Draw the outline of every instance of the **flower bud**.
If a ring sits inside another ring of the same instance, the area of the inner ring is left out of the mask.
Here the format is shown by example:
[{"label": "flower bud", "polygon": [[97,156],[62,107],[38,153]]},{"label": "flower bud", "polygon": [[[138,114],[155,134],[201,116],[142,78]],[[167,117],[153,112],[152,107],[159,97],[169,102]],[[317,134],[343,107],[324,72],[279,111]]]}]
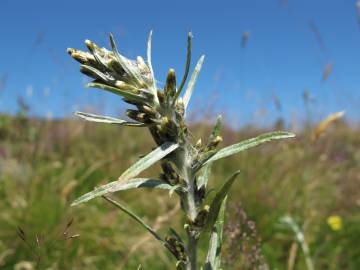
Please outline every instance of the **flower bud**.
[{"label": "flower bud", "polygon": [[162,103],[164,102],[164,93],[158,90],[157,89],[157,94],[159,102]]},{"label": "flower bud", "polygon": [[155,117],[157,113],[154,109],[146,105],[141,105],[140,107],[141,111],[145,113],[151,117]]},{"label": "flower bud", "polygon": [[87,39],[86,39],[84,43],[85,43],[85,44],[89,50],[89,51],[93,52],[95,49],[95,44],[91,41]]},{"label": "flower bud", "polygon": [[174,69],[170,69],[168,73],[165,88],[165,96],[168,97],[173,97],[175,95],[176,91],[176,80],[175,71]]},{"label": "flower bud", "polygon": [[199,139],[198,140],[195,145],[196,148],[199,149],[202,147],[202,139],[201,138]]},{"label": "flower bud", "polygon": [[72,48],[68,48],[67,51],[69,55],[77,61],[82,64],[87,64],[90,62],[94,63],[96,62],[93,56],[89,53],[76,50]]},{"label": "flower bud", "polygon": [[207,204],[198,214],[193,223],[194,226],[201,228],[205,226],[209,212],[210,207]]},{"label": "flower bud", "polygon": [[129,109],[126,111],[126,115],[130,118],[136,121],[144,123],[150,123],[152,122],[148,116],[144,113],[140,112],[136,110],[133,110]]},{"label": "flower bud", "polygon": [[213,149],[217,147],[223,140],[221,136],[216,136],[210,143],[209,141],[208,147],[209,149]]},{"label": "flower bud", "polygon": [[165,239],[166,242],[168,247],[177,259],[182,261],[186,261],[186,256],[184,244],[180,241],[174,237],[170,236],[166,236]]}]

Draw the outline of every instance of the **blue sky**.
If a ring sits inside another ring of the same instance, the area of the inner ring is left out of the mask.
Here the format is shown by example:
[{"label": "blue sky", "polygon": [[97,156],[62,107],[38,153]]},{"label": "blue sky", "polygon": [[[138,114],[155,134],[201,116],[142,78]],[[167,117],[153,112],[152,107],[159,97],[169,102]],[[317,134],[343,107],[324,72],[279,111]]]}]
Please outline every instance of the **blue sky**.
[{"label": "blue sky", "polygon": [[[186,37],[189,30],[193,31],[193,67],[202,53],[207,56],[196,87],[192,102],[192,115],[202,116],[223,111],[233,126],[253,122],[267,125],[280,116],[288,120],[302,118],[304,114],[302,94],[306,88],[314,98],[310,108],[315,119],[336,111],[346,110],[348,119],[358,119],[360,108],[360,29],[355,0],[248,0],[226,1],[86,1],[2,0],[0,6],[0,33],[1,37],[0,64],[0,111],[14,113],[17,109],[17,99],[20,95],[31,107],[31,114],[56,117],[69,116],[74,110],[94,108],[99,111],[114,116],[123,114],[124,107],[118,97],[92,89],[84,89],[85,77],[78,72],[78,65],[66,53],[66,47],[85,48],[83,41],[88,38],[103,46],[108,47],[108,33],[112,32],[115,36],[120,50],[124,55],[132,58],[145,53],[148,32],[153,29],[153,63],[157,81],[163,82],[170,67],[174,67],[180,80],[184,69],[186,50]],[[329,64],[333,65],[327,81],[322,80],[324,67]],[[250,34],[244,49],[241,45],[242,35],[247,30]],[[275,97],[281,101],[281,111],[277,111],[274,104]]]}]

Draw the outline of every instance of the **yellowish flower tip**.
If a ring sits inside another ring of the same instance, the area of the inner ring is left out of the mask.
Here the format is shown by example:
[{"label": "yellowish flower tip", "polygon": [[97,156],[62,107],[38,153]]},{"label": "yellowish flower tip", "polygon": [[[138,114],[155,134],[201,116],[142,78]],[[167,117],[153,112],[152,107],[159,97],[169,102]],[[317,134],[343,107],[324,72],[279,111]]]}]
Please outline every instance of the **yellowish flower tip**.
[{"label": "yellowish flower tip", "polygon": [[71,48],[67,48],[67,53],[71,55],[75,50],[76,49]]},{"label": "yellowish flower tip", "polygon": [[332,230],[335,231],[340,231],[343,227],[343,222],[341,217],[337,215],[332,215],[327,218],[327,223]]},{"label": "yellowish flower tip", "polygon": [[92,42],[90,40],[86,39],[84,43],[85,43],[86,46],[91,46],[92,44]]}]

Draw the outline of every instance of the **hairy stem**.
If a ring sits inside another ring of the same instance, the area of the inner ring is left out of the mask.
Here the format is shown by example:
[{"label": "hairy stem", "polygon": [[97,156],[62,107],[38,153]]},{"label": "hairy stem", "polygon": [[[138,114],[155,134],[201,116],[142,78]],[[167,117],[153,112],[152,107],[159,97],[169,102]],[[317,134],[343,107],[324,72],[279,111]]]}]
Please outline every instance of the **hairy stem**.
[{"label": "hairy stem", "polygon": [[192,235],[189,231],[188,236],[188,251],[189,261],[187,266],[187,270],[196,270],[197,268],[197,247],[198,241],[194,235]]},{"label": "hairy stem", "polygon": [[[181,151],[177,151],[177,154],[174,161],[178,168],[187,186],[187,191],[185,195],[181,198],[182,202],[185,206],[183,210],[187,218],[191,223],[194,222],[198,214],[198,211],[195,199],[196,183],[194,175],[192,171],[191,163],[192,159],[190,155],[189,146],[187,141],[186,141]],[[185,224],[190,226],[186,228],[188,241],[187,246],[187,261],[186,270],[197,270],[197,249],[198,237],[194,231],[192,231],[190,224]]]}]

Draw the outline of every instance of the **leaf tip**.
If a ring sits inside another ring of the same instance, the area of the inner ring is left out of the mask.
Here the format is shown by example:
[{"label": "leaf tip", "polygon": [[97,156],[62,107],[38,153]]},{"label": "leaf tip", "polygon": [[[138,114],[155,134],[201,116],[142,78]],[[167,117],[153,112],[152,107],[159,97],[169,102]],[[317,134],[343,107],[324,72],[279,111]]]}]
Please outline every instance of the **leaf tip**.
[{"label": "leaf tip", "polygon": [[291,132],[285,132],[284,136],[286,137],[284,138],[292,138],[296,137],[296,134]]},{"label": "leaf tip", "polygon": [[80,203],[76,200],[72,202],[70,206],[73,207],[78,205]]}]

